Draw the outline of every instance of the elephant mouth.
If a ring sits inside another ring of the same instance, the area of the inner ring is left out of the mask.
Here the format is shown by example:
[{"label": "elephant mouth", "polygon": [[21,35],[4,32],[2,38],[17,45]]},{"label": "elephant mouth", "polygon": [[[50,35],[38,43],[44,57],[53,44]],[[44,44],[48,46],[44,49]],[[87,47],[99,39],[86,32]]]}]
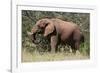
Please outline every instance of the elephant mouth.
[{"label": "elephant mouth", "polygon": [[41,41],[40,37],[41,39],[41,35],[37,33],[34,34],[32,34],[32,42],[36,44],[39,44]]},{"label": "elephant mouth", "polygon": [[37,32],[32,34],[32,42],[36,44],[38,44],[43,40],[40,38],[43,38],[43,33],[42,35],[43,31],[39,30]]},{"label": "elephant mouth", "polygon": [[27,33],[30,37],[32,41],[34,44],[38,44],[42,42],[44,39],[44,35],[43,37],[44,30],[42,29],[38,29],[34,32],[27,32]]}]

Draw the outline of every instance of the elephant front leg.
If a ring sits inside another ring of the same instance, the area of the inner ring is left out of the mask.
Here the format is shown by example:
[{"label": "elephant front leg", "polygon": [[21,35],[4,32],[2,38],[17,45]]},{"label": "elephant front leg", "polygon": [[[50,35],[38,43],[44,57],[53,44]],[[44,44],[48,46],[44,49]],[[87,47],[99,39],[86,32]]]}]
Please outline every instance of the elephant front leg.
[{"label": "elephant front leg", "polygon": [[51,45],[50,43],[51,47],[51,53],[55,53],[57,46],[57,37],[56,36],[52,36],[51,39]]}]

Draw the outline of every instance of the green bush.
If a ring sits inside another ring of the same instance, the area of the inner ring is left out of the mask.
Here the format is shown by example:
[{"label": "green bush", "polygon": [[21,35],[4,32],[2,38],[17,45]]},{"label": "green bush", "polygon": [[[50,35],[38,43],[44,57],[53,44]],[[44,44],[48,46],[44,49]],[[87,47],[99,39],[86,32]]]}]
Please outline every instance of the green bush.
[{"label": "green bush", "polygon": [[90,44],[87,42],[85,42],[81,44],[80,47],[80,52],[84,55],[90,55]]}]

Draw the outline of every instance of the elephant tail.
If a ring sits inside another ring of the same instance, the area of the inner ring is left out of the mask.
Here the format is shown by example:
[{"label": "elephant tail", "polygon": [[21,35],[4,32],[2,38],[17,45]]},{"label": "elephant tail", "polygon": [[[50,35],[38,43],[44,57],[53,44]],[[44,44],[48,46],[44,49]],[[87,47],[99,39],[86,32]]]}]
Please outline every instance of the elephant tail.
[{"label": "elephant tail", "polygon": [[81,42],[83,43],[85,38],[84,37],[83,33],[81,36]]}]

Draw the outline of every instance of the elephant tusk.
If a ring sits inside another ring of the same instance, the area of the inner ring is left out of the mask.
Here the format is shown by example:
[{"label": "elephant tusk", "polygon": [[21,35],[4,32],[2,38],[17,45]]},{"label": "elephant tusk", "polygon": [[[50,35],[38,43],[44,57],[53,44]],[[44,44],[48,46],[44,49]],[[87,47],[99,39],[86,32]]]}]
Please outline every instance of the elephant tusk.
[{"label": "elephant tusk", "polygon": [[32,35],[34,33],[30,32],[27,31],[28,36],[29,35]]},{"label": "elephant tusk", "polygon": [[45,34],[42,36],[46,37],[48,35]]}]

